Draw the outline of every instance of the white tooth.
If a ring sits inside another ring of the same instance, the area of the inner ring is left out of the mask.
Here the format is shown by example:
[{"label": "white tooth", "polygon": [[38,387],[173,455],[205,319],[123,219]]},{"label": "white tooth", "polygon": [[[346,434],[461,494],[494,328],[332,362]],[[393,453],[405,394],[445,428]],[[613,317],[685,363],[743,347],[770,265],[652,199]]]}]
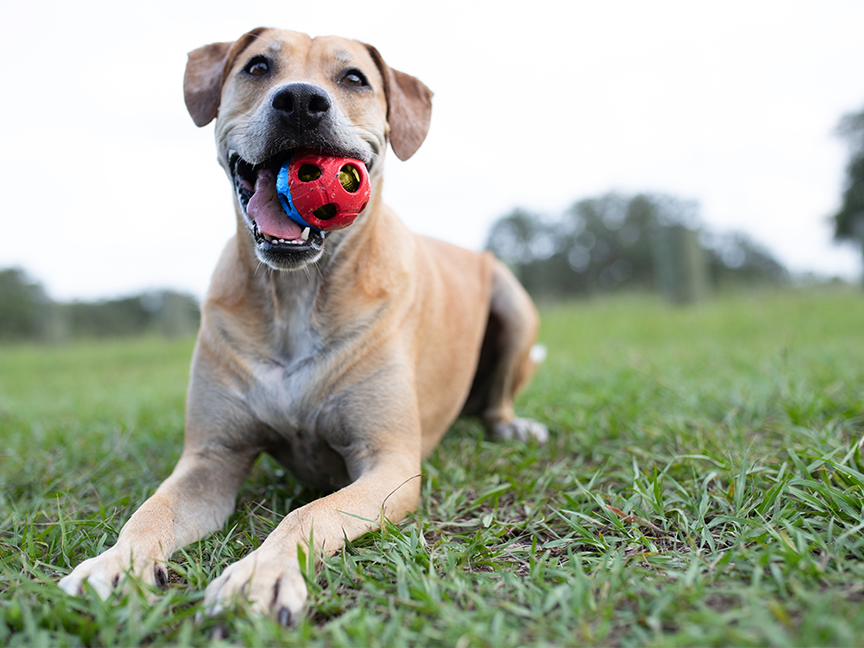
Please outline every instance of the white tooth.
[{"label": "white tooth", "polygon": [[285,244],[286,242],[285,240],[280,238],[279,240],[278,238],[278,242],[281,244]]},{"label": "white tooth", "polygon": [[302,240],[304,241],[308,240],[308,238],[310,233],[310,229],[311,228],[307,227],[302,231],[301,236]]}]

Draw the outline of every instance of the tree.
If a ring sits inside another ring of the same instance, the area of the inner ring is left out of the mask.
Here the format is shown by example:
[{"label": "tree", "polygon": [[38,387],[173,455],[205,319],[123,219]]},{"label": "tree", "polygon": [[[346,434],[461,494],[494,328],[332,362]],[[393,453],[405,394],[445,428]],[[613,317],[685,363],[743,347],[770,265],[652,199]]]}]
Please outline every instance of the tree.
[{"label": "tree", "polygon": [[0,269],[0,342],[31,340],[59,342],[72,338],[89,337],[109,337],[158,333],[173,337],[193,334],[198,327],[199,313],[197,301],[191,296],[167,290],[153,291],[130,297],[92,302],[55,303],[48,298],[40,284],[29,280],[22,269]]},{"label": "tree", "polygon": [[40,284],[29,281],[23,270],[16,268],[0,270],[0,340],[11,340],[32,339],[40,337],[44,332],[44,325],[48,300]]},{"label": "tree", "polygon": [[850,158],[846,168],[846,177],[845,188],[842,195],[842,204],[838,212],[832,217],[834,222],[834,238],[839,241],[850,241],[859,245],[864,256],[864,110],[858,113],[849,114],[842,118],[838,126],[838,132],[849,144]]},{"label": "tree", "polygon": [[788,271],[765,247],[754,241],[743,232],[729,232],[727,233],[703,233],[703,240],[708,252],[708,262],[712,280],[715,286],[724,287],[732,287],[742,285],[776,285],[788,282],[790,277]]},{"label": "tree", "polygon": [[517,268],[529,263],[534,259],[531,250],[531,244],[537,233],[539,218],[518,208],[511,213],[499,219],[492,225],[487,241],[487,249],[493,250],[497,257],[512,268]]},{"label": "tree", "polygon": [[546,268],[537,262],[555,253],[555,243],[549,236],[549,228],[540,216],[518,209],[499,219],[492,225],[485,248],[490,250],[503,262],[508,266],[526,289],[533,294],[546,293],[549,285],[545,278]]},{"label": "tree", "polygon": [[625,195],[614,191],[597,197],[584,199],[571,206],[559,219],[544,219],[519,209],[493,223],[486,246],[511,268],[529,292],[536,296],[557,297],[611,290],[620,287],[651,289],[655,284],[652,257],[652,238],[658,229],[675,225],[692,225],[696,223],[697,205],[673,196],[658,194]]},{"label": "tree", "polygon": [[74,302],[61,306],[72,337],[105,337],[135,335],[159,332],[167,336],[176,336],[192,334],[197,328],[199,316],[197,302],[190,296],[165,290],[117,299],[94,302]]}]

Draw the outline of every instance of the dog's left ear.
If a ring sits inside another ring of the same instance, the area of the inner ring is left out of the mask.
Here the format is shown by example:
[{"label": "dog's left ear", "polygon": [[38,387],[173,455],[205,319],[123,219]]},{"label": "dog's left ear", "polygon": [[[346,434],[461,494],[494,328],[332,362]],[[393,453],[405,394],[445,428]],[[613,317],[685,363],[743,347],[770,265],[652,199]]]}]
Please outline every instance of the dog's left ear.
[{"label": "dog's left ear", "polygon": [[430,125],[433,92],[417,78],[389,67],[374,46],[366,45],[382,76],[388,106],[387,117],[390,128],[390,143],[393,150],[400,160],[407,160],[417,151],[425,139]]},{"label": "dog's left ear", "polygon": [[261,27],[248,32],[236,41],[215,43],[203,46],[189,53],[184,78],[184,97],[187,108],[195,124],[200,127],[207,125],[216,117],[220,103],[222,86],[228,71],[238,55],[267,28]]}]

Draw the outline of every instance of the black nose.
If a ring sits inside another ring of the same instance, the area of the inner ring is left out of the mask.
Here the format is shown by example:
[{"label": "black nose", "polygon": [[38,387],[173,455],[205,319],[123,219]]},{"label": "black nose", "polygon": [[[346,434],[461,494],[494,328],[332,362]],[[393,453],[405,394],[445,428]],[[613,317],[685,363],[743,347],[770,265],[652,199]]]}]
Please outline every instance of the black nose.
[{"label": "black nose", "polygon": [[289,125],[300,131],[315,128],[328,112],[331,106],[331,101],[327,93],[322,89],[314,85],[302,83],[293,83],[280,88],[273,96],[271,105]]}]

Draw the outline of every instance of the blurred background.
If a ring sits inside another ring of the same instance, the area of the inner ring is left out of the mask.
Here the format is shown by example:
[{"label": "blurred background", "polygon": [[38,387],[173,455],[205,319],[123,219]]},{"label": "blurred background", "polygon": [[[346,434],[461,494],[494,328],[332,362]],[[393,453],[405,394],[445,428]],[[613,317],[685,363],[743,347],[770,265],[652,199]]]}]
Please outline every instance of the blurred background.
[{"label": "blurred background", "polygon": [[182,81],[187,51],[209,42],[232,40],[258,24],[352,37],[374,44],[391,66],[419,77],[435,91],[432,127],[424,147],[406,163],[388,155],[384,197],[411,229],[475,249],[490,248],[511,266],[532,294],[540,300],[590,296],[615,291],[654,291],[676,304],[706,299],[716,292],[756,286],[793,286],[861,281],[864,234],[864,41],[864,4],[857,2],[606,2],[344,2],[179,3],[156,0],[146,3],[64,2],[0,3],[0,63],[5,154],[0,159],[0,340],[49,340],[143,332],[182,335],[195,329],[199,302],[222,247],[234,228],[230,186],[215,161],[211,127],[195,128],[183,104]]}]

